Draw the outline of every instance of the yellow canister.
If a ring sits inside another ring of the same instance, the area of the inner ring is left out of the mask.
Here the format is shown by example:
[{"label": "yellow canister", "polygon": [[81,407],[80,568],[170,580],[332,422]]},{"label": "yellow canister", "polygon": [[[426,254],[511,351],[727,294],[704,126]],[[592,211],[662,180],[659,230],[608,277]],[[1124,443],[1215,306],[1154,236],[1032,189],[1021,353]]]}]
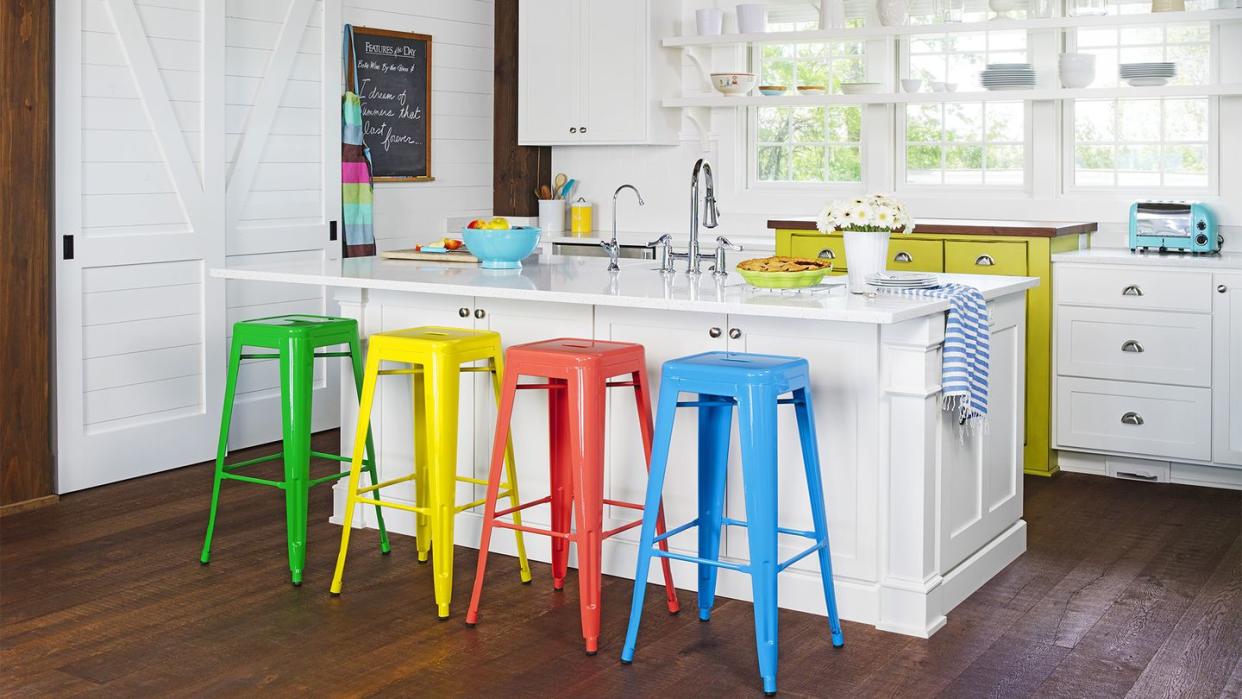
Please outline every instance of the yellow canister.
[{"label": "yellow canister", "polygon": [[576,234],[589,234],[593,229],[592,212],[593,208],[591,203],[581,197],[572,203],[570,217],[570,225],[571,233]]}]

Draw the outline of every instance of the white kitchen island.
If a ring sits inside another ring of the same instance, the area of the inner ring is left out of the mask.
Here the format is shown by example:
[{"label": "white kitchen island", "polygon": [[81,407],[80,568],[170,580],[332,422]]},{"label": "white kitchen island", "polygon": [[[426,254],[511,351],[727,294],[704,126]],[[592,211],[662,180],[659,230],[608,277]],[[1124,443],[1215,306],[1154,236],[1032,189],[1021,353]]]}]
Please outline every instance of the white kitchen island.
[{"label": "white kitchen island", "polygon": [[[610,275],[601,259],[547,255],[529,260],[521,271],[491,271],[472,265],[359,258],[317,265],[266,265],[212,270],[212,277],[334,287],[341,314],[357,319],[364,334],[422,325],[464,326],[499,331],[506,345],[569,335],[645,344],[653,391],[658,391],[660,364],[671,358],[712,349],[803,356],[810,362],[837,593],[842,617],[894,632],[927,637],[946,624],[948,612],[1025,550],[1022,489],[1025,292],[1038,280],[1022,277],[944,275],[946,279],[979,286],[988,301],[992,334],[989,427],[962,437],[955,419],[939,407],[940,356],[946,301],[847,294],[843,286],[795,294],[752,290],[734,273],[722,279],[659,274],[651,261],[623,260],[621,271]],[[646,479],[631,390],[609,395],[606,498],[642,502]],[[373,421],[382,480],[409,473],[414,455],[409,382],[395,376],[381,379]],[[513,430],[522,499],[531,501],[548,493],[546,405],[542,392],[522,392],[516,405]],[[490,385],[482,374],[463,374],[458,473],[485,479],[496,410]],[[679,414],[664,496],[670,527],[696,517],[696,447],[693,410]],[[780,483],[782,526],[812,528],[792,410],[781,416]],[[823,596],[812,556],[780,576],[780,606],[824,615]],[[637,528],[605,542],[604,572],[632,578]],[[744,519],[736,436],[732,448],[726,516]],[[477,549],[482,513],[470,511],[457,518],[456,543]],[[721,569],[718,594],[749,600],[749,576]],[[352,392],[341,391],[342,451],[350,453],[356,405]],[[745,529],[727,528],[722,555],[743,560],[748,556]],[[413,535],[413,515],[392,509],[384,513],[390,530]],[[676,583],[691,591],[698,582],[693,565],[673,561]],[[526,543],[532,559],[550,560],[548,538],[528,535]],[[384,490],[385,499],[413,502],[413,483]],[[514,538],[501,530],[493,539],[494,550],[512,555]],[[692,553],[697,540],[691,532],[671,539],[672,548]],[[525,512],[526,522],[547,526],[546,505]],[[482,487],[459,485],[460,502],[482,498]],[[631,510],[605,513],[607,528],[633,517]],[[395,555],[415,561],[413,544],[394,542]],[[374,510],[365,507],[354,521],[374,527]],[[344,480],[337,485],[335,522],[344,501]],[[786,556],[795,552],[801,541],[787,541]]]}]

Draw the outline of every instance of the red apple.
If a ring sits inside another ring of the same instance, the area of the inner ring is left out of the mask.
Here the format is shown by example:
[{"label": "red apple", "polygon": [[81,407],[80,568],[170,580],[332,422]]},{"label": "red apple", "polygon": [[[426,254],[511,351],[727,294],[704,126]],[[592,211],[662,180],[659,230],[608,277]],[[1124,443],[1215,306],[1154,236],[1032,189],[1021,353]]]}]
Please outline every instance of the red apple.
[{"label": "red apple", "polygon": [[462,247],[464,243],[460,240],[454,239],[444,239],[444,247],[448,250],[456,250]]},{"label": "red apple", "polygon": [[468,224],[467,228],[473,229],[477,229],[486,228],[488,221],[481,219],[475,219]]}]

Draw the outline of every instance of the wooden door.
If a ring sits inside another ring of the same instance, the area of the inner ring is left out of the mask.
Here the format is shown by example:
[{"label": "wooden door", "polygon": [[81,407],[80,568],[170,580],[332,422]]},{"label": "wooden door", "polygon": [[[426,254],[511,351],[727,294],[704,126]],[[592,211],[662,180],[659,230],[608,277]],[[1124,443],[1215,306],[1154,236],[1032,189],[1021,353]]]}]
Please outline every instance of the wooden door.
[{"label": "wooden door", "polygon": [[579,141],[578,129],[582,122],[578,98],[582,76],[579,51],[581,26],[581,3],[577,0],[540,0],[519,5],[519,120],[518,137],[521,145],[540,145],[552,143],[570,143]]},{"label": "wooden door", "polygon": [[1242,274],[1218,274],[1214,276],[1213,335],[1213,411],[1214,419],[1212,460],[1219,463],[1242,465]]},{"label": "wooden door", "polygon": [[[330,226],[340,212],[340,0],[232,0],[225,23],[224,52],[226,196],[223,208],[226,265],[301,263],[323,264],[340,256],[340,242],[330,240]],[[243,364],[229,445],[235,449],[280,438],[279,378],[277,362],[254,362]],[[232,324],[238,320],[289,313],[334,314],[322,287],[230,280],[226,282],[227,325],[230,342]],[[313,425],[318,430],[338,425],[337,378],[346,360],[316,360]]]}]

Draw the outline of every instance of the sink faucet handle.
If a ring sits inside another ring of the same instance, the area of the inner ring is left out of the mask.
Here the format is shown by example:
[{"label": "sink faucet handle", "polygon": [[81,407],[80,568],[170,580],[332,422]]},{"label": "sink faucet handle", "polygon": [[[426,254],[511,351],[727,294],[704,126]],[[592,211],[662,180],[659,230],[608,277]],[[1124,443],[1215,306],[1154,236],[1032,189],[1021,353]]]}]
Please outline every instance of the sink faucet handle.
[{"label": "sink faucet handle", "polygon": [[600,241],[600,246],[607,252],[609,259],[608,271],[619,271],[618,259],[620,252],[620,244],[615,240],[610,241]]},{"label": "sink faucet handle", "polygon": [[743,245],[732,244],[725,236],[717,236],[716,240],[718,248],[723,248],[735,251],[743,251]]},{"label": "sink faucet handle", "polygon": [[647,247],[655,250],[655,256],[658,266],[658,271],[663,272],[668,272],[672,271],[672,238],[671,234],[665,233],[655,240],[648,243]]},{"label": "sink faucet handle", "polygon": [[672,242],[672,238],[671,234],[665,233],[655,240],[648,243],[646,247],[654,248],[661,246],[671,246]]},{"label": "sink faucet handle", "polygon": [[717,236],[716,240],[717,246],[714,255],[714,262],[712,270],[714,277],[720,278],[727,275],[727,266],[726,251],[730,250],[735,251],[741,251],[743,246],[732,244],[725,236]]}]

